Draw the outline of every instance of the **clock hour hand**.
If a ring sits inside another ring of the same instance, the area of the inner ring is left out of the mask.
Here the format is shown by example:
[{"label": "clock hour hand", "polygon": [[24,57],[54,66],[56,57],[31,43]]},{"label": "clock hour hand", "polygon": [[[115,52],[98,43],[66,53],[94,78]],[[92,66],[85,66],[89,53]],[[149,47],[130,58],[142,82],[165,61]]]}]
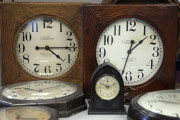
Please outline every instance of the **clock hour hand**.
[{"label": "clock hour hand", "polygon": [[129,50],[126,52],[128,53],[127,56],[124,66],[122,72],[122,76],[124,74],[124,70],[125,70],[128,59],[130,54],[131,54],[132,50],[132,48],[131,50],[133,43],[134,45],[134,40],[131,40],[131,44]]},{"label": "clock hour hand", "polygon": [[65,86],[63,85],[57,85],[57,86],[45,88],[41,90],[45,90],[55,88],[61,86]]},{"label": "clock hour hand", "polygon": [[140,40],[138,44],[131,49],[131,51],[141,44],[143,43],[143,42],[147,37],[147,35],[144,39]]},{"label": "clock hour hand", "polygon": [[64,62],[64,60],[58,55],[52,51],[49,47],[50,46],[46,46],[45,49],[48,50],[58,58]]}]

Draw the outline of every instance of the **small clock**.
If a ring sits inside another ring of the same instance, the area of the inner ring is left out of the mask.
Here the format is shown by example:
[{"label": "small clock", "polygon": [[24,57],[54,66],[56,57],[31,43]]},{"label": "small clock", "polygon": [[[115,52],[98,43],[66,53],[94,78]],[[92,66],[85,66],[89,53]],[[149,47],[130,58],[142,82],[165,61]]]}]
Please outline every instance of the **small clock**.
[{"label": "small clock", "polygon": [[133,98],[129,107],[128,114],[128,120],[140,120],[144,119],[149,120],[179,120],[180,118],[180,90],[164,90],[160,91],[150,92],[149,93],[142,95],[136,96],[138,97]]},{"label": "small clock", "polygon": [[6,85],[11,84],[18,82],[23,82],[39,80],[45,79],[48,80],[50,79],[62,81],[75,82],[79,84],[82,88],[82,32],[81,9],[82,3],[31,3],[13,2],[7,3],[1,2],[0,4],[2,12],[0,13],[3,19],[1,19],[1,38],[2,66],[2,85]]},{"label": "small clock", "polygon": [[126,5],[84,5],[83,10],[84,12],[83,17],[84,30],[83,28],[84,36],[84,85],[85,93],[88,97],[90,89],[90,77],[93,73],[97,66],[107,62],[112,64],[117,67],[123,79],[125,88],[125,99],[128,101],[135,96],[150,91],[166,89],[171,89],[175,88],[175,69],[176,65],[175,61],[176,57],[176,44],[178,31],[177,10],[177,6],[172,4],[173,5],[161,4],[152,5],[132,4]]},{"label": "small clock", "polygon": [[21,106],[23,107],[8,107],[0,109],[0,116],[1,116],[0,120],[58,120],[58,112],[55,110],[51,108],[39,106],[40,107],[25,106]]},{"label": "small clock", "polygon": [[97,68],[94,72],[91,83],[91,96],[89,109],[88,114],[125,114],[124,99],[124,85],[123,80],[117,69],[112,64],[108,63],[104,63],[98,67]]},{"label": "small clock", "polygon": [[1,89],[0,100],[0,106],[17,106],[32,105],[32,106],[36,105],[40,105],[49,106],[58,110],[59,115],[62,117],[66,117],[86,109],[86,103],[85,105],[84,95],[79,85],[74,83],[57,81],[49,80],[40,80],[42,81],[37,81],[25,82],[14,84],[2,87]]}]

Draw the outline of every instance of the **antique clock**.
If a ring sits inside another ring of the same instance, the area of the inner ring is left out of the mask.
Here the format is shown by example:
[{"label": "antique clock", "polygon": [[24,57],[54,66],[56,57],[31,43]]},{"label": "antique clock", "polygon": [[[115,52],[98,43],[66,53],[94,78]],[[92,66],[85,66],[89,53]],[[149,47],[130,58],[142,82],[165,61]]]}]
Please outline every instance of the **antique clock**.
[{"label": "antique clock", "polygon": [[1,116],[0,120],[58,120],[58,112],[55,110],[51,108],[39,106],[40,107],[24,106],[22,107],[9,107],[1,108],[0,111],[0,116]]},{"label": "antique clock", "polygon": [[39,106],[43,105],[44,106],[51,107],[57,110],[60,117],[67,117],[84,110],[87,109],[86,103],[85,102],[84,95],[79,85],[74,83],[58,81],[50,80],[42,80],[38,81],[33,81],[17,83],[2,87],[0,90],[0,105],[1,107],[16,106]]},{"label": "antique clock", "polygon": [[116,67],[109,63],[104,63],[99,66],[96,69],[93,74],[91,82],[91,96],[88,114],[125,114],[124,99],[124,85],[123,80],[120,74],[116,68]]},{"label": "antique clock", "polygon": [[82,3],[18,3],[14,2],[8,3],[4,3],[0,3],[1,9],[1,23],[0,27],[1,31],[1,43],[2,65],[2,85],[13,84],[11,83],[30,81],[46,79],[67,81],[79,83],[82,88],[82,34],[81,9]]},{"label": "antique clock", "polygon": [[177,6],[173,4],[172,5],[168,4],[145,5],[139,4],[130,4],[126,5],[83,5],[83,17],[84,46],[84,85],[85,93],[88,97],[90,88],[90,77],[97,66],[107,62],[114,64],[118,69],[123,78],[125,89],[125,96],[126,100],[130,100],[134,96],[150,91],[165,89],[170,89],[175,88],[175,74],[176,44],[178,31],[177,10]]},{"label": "antique clock", "polygon": [[132,99],[131,103],[128,110],[128,120],[140,120],[144,119],[149,120],[179,120],[180,118],[180,90],[162,90],[160,91],[150,92],[146,94],[140,95]]}]

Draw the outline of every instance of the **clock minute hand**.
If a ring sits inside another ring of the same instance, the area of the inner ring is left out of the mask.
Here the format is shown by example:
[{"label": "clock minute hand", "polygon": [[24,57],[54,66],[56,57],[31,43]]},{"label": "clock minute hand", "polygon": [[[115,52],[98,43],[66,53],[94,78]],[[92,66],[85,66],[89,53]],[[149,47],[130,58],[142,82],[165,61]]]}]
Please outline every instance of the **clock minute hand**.
[{"label": "clock minute hand", "polygon": [[58,55],[52,51],[49,47],[50,46],[46,46],[45,49],[48,50],[58,58],[64,62],[64,60]]},{"label": "clock minute hand", "polygon": [[147,35],[144,39],[140,40],[138,44],[135,45],[137,46],[134,46],[131,50],[131,51],[141,44],[143,43],[143,42],[147,37]]},{"label": "clock minute hand", "polygon": [[124,69],[125,71],[126,66],[130,53],[131,55],[132,48],[131,50],[133,43],[134,45],[134,40],[131,40],[131,44],[129,50],[126,52],[128,53],[126,59],[122,72],[122,76],[124,73]]},{"label": "clock minute hand", "polygon": [[23,87],[23,89],[28,90],[40,92],[42,92],[41,88],[40,90],[39,90],[28,88]]}]

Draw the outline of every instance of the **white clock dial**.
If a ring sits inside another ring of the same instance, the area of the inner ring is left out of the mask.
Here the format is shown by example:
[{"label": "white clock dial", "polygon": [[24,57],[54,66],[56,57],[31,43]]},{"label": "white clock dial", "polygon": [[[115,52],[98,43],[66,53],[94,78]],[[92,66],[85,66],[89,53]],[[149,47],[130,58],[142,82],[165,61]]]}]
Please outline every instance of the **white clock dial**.
[{"label": "white clock dial", "polygon": [[8,87],[3,89],[2,91],[2,95],[7,98],[11,99],[26,100],[37,100],[41,99],[43,100],[59,98],[67,96],[72,94],[76,92],[77,91],[77,87],[69,83],[58,81],[46,80],[42,80],[40,81],[26,82],[12,85]]},{"label": "white clock dial", "polygon": [[159,92],[154,92],[148,93],[140,97],[137,102],[138,102],[139,105],[145,109],[151,111],[151,112],[172,117],[179,117],[180,119],[180,90],[175,90],[177,91],[172,90],[166,91],[167,90]]},{"label": "white clock dial", "polygon": [[120,91],[120,87],[119,83],[114,77],[110,76],[105,76],[101,78],[97,81],[97,82],[95,86],[95,90],[97,94],[101,99],[106,100],[111,100],[115,98],[119,93]]},{"label": "white clock dial", "polygon": [[156,74],[160,67],[162,63],[164,53],[163,50],[163,46],[161,38],[157,31],[149,24],[141,20],[133,18],[128,18],[124,19],[121,19],[111,24],[104,30],[99,39],[97,43],[96,50],[96,57],[98,65],[99,65],[105,62],[109,62],[113,64],[118,68],[120,73],[121,73],[124,83],[125,86],[133,86],[142,84],[146,82]]},{"label": "white clock dial", "polygon": [[78,44],[75,36],[72,30],[63,22],[58,19],[50,17],[42,17],[32,20],[24,25],[18,33],[15,45],[15,49],[17,58],[21,66],[29,73],[34,76],[42,78],[50,78],[57,77],[65,73],[72,68],[72,67],[76,60],[78,52]]}]

